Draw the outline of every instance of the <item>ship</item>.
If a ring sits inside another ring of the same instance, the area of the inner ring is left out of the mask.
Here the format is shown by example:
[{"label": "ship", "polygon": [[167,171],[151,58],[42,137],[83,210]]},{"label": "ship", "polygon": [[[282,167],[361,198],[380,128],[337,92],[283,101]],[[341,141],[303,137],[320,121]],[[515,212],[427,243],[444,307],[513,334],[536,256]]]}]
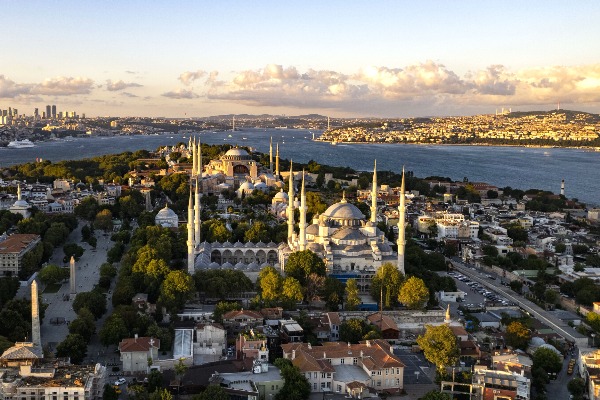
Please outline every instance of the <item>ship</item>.
[{"label": "ship", "polygon": [[23,139],[25,140],[20,140],[12,141],[6,146],[9,148],[28,148],[33,147],[35,146],[33,142],[32,142],[28,139]]}]

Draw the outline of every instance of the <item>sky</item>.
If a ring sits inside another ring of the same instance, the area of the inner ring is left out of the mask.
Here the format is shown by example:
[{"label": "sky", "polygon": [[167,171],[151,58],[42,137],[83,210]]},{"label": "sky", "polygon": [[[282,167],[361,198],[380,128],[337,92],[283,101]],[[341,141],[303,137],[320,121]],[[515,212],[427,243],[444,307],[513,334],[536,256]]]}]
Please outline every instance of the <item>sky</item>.
[{"label": "sky", "polygon": [[76,111],[91,116],[200,117],[221,114],[275,114],[296,115],[315,113],[337,117],[399,117],[489,114],[504,107],[516,110],[549,110],[558,107],[600,113],[600,1],[429,1],[324,0],[268,1],[141,1],[2,1],[1,29],[4,39],[0,48],[0,109],[18,108],[20,114],[31,115],[36,107],[42,112],[46,104],[56,104],[59,111]]}]

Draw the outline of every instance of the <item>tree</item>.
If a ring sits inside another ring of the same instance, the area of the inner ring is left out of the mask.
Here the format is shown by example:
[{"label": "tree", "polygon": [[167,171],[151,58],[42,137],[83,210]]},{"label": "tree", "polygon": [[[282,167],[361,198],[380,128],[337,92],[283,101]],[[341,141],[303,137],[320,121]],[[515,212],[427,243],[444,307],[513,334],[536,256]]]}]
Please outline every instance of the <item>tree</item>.
[{"label": "tree", "polygon": [[173,395],[168,389],[164,388],[158,388],[149,398],[149,400],[173,400]]},{"label": "tree", "polygon": [[251,242],[256,243],[261,241],[266,243],[270,241],[270,236],[268,226],[262,221],[255,221],[252,225],[244,234],[244,242]]},{"label": "tree", "polygon": [[506,344],[514,348],[518,348],[524,350],[527,348],[529,341],[531,337],[530,331],[522,322],[518,321],[512,321],[507,327],[505,336]]},{"label": "tree", "polygon": [[116,391],[112,385],[108,383],[104,385],[102,400],[118,400],[118,395]]},{"label": "tree", "polygon": [[152,393],[158,389],[161,388],[162,384],[162,373],[158,370],[154,369],[153,368],[148,375],[148,384],[147,388],[149,393]]},{"label": "tree", "polygon": [[42,268],[38,273],[38,277],[41,282],[47,285],[55,284],[64,280],[69,277],[69,270],[58,266],[53,264],[51,264]]},{"label": "tree", "polygon": [[518,293],[521,293],[523,285],[524,284],[520,281],[514,280],[515,281],[511,281],[509,285],[512,290]]},{"label": "tree", "polygon": [[291,302],[297,302],[302,301],[303,297],[302,287],[299,282],[295,278],[291,277],[286,277],[282,285],[282,296],[284,300],[288,300]]},{"label": "tree", "polygon": [[562,361],[560,356],[553,350],[549,348],[539,347],[534,353],[532,359],[534,368],[539,367],[543,368],[546,372],[551,373],[558,373],[562,368]]},{"label": "tree", "polygon": [[304,286],[307,284],[307,279],[310,274],[314,273],[320,276],[325,276],[326,270],[323,260],[316,254],[309,250],[293,252],[290,256],[285,266],[286,275],[295,278]]},{"label": "tree", "polygon": [[423,351],[427,360],[435,364],[440,374],[444,373],[446,367],[455,365],[458,360],[459,354],[459,350],[456,336],[446,324],[437,326],[427,325],[425,333],[417,338],[417,342]]},{"label": "tree", "polygon": [[96,330],[96,327],[94,317],[92,313],[86,308],[81,308],[78,313],[77,318],[72,321],[69,325],[69,332],[72,334],[78,334],[83,337],[87,344]]},{"label": "tree", "polygon": [[449,394],[440,392],[441,391],[435,390],[431,390],[433,391],[427,392],[422,398],[421,396],[420,400],[452,400],[452,398]]},{"label": "tree", "polygon": [[429,292],[423,280],[413,276],[406,280],[402,285],[398,296],[398,300],[410,309],[418,309],[423,307],[429,298]]},{"label": "tree", "polygon": [[123,319],[119,314],[114,313],[107,319],[99,332],[100,341],[104,346],[108,346],[112,344],[117,345],[121,340],[129,335],[127,328]]},{"label": "tree", "polygon": [[94,227],[105,231],[109,231],[113,229],[113,224],[112,220],[113,216],[111,210],[105,209],[98,212],[94,220]]},{"label": "tree", "polygon": [[194,400],[228,400],[229,396],[221,386],[215,385],[209,385],[205,390],[205,391],[194,397]]},{"label": "tree", "polygon": [[311,390],[310,385],[303,373],[301,373],[298,367],[294,366],[290,360],[281,358],[279,358],[274,361],[275,366],[279,368],[284,381],[284,385],[276,395],[274,400],[305,400],[309,398]]},{"label": "tree", "polygon": [[74,208],[74,212],[76,216],[86,220],[90,221],[94,220],[99,208],[98,203],[93,197],[89,196],[82,200],[80,204],[79,204]]},{"label": "tree", "polygon": [[282,278],[278,271],[274,268],[270,266],[267,266],[260,271],[257,281],[258,286],[262,300],[268,303],[276,301],[279,297],[281,292],[282,284]]},{"label": "tree", "polygon": [[81,363],[87,354],[87,343],[81,335],[77,334],[70,334],[57,346],[56,351],[58,357],[70,357],[72,363],[78,364]]},{"label": "tree", "polygon": [[162,284],[160,297],[161,301],[167,305],[170,309],[174,310],[182,307],[185,302],[191,298],[195,288],[194,281],[190,275],[180,270],[178,270],[169,272]]},{"label": "tree", "polygon": [[359,295],[358,287],[355,279],[351,278],[346,283],[345,291],[346,297],[345,310],[352,311],[356,310],[361,302]]},{"label": "tree", "polygon": [[403,278],[396,265],[386,262],[378,269],[374,277],[372,278],[370,292],[374,299],[380,299],[381,295],[383,294],[384,303],[386,307],[390,307],[394,301],[398,298],[398,295]]},{"label": "tree", "polygon": [[0,336],[0,354],[4,352],[6,350],[14,345],[14,342],[9,341],[6,337],[2,336]]},{"label": "tree", "polygon": [[353,318],[345,321],[340,325],[340,341],[344,342],[357,343],[363,339],[365,328],[365,324],[364,320]]},{"label": "tree", "polygon": [[585,380],[581,378],[575,378],[570,381],[569,382],[567,387],[569,391],[573,396],[574,400],[578,400],[582,399],[586,389]]},{"label": "tree", "polygon": [[77,294],[73,302],[73,310],[77,313],[79,313],[81,309],[85,307],[93,314],[96,319],[99,319],[106,311],[106,299],[103,294],[96,291],[89,292],[82,292]]},{"label": "tree", "polygon": [[64,255],[65,254],[65,259],[69,260],[72,256],[77,260],[83,255],[84,251],[84,249],[80,246],[74,243],[68,243],[63,246]]},{"label": "tree", "polygon": [[339,309],[339,305],[343,302],[345,291],[345,285],[339,280],[335,278],[331,277],[326,277],[321,291],[321,297],[325,300],[327,309],[331,311],[336,311]]},{"label": "tree", "polygon": [[321,300],[320,294],[324,286],[326,278],[316,273],[312,273],[307,276],[306,280],[305,291],[305,298],[308,302]]}]

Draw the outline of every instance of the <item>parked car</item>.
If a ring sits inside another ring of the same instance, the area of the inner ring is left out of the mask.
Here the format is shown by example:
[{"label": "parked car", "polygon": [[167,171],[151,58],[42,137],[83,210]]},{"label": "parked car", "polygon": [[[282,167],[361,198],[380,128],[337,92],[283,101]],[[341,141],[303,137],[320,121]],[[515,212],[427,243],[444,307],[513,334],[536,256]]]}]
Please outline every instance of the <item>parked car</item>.
[{"label": "parked car", "polygon": [[113,384],[118,386],[126,383],[126,379],[124,378],[120,378],[116,381],[114,381],[116,382]]}]

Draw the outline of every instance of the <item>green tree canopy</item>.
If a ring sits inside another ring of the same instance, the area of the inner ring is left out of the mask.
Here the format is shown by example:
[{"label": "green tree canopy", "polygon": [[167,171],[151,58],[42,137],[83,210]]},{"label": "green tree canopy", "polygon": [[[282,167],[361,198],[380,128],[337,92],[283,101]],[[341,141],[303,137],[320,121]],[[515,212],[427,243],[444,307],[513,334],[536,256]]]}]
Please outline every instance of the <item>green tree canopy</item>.
[{"label": "green tree canopy", "polygon": [[61,282],[69,277],[69,270],[53,264],[51,264],[42,268],[38,273],[38,277],[41,282],[47,285],[51,284],[55,284]]},{"label": "green tree canopy", "polygon": [[527,347],[531,338],[531,334],[529,329],[522,322],[518,321],[511,321],[507,327],[505,336],[506,344],[511,347],[520,349],[525,350]]},{"label": "green tree canopy", "polygon": [[307,279],[310,274],[314,273],[320,276],[325,276],[326,270],[323,260],[316,254],[309,250],[305,250],[303,251],[298,251],[290,254],[289,258],[285,265],[285,271],[286,275],[295,278],[304,286],[307,284]]},{"label": "green tree canopy", "polygon": [[553,373],[558,373],[562,368],[562,360],[560,356],[553,350],[549,348],[539,347],[534,353],[532,358],[534,367],[539,367],[543,368],[546,372]]},{"label": "green tree canopy", "polygon": [[70,334],[56,347],[56,353],[58,357],[70,357],[72,363],[77,364],[81,363],[87,354],[87,343],[81,335],[77,334]]},{"label": "green tree canopy", "polygon": [[370,292],[373,298],[379,300],[383,293],[383,300],[386,307],[390,307],[392,304],[398,297],[403,277],[396,265],[386,262],[378,269],[371,282]]},{"label": "green tree canopy", "polygon": [[351,278],[346,283],[345,291],[346,297],[345,309],[351,311],[357,310],[358,306],[361,302],[358,287],[355,279]]},{"label": "green tree canopy", "polygon": [[73,302],[73,310],[78,314],[82,308],[86,308],[93,314],[96,319],[99,319],[106,311],[106,299],[103,294],[96,291],[89,292],[82,292],[77,294]]},{"label": "green tree canopy", "polygon": [[94,227],[105,231],[109,231],[113,229],[113,224],[112,220],[113,216],[112,213],[109,209],[105,209],[98,212],[95,217],[94,222]]},{"label": "green tree canopy", "polygon": [[417,338],[417,342],[423,351],[427,360],[435,364],[440,374],[444,373],[446,367],[455,365],[458,360],[459,354],[459,350],[456,336],[446,324],[437,326],[427,325],[425,333]]},{"label": "green tree canopy", "polygon": [[303,373],[300,372],[299,368],[293,365],[290,360],[282,358],[275,359],[275,364],[280,370],[281,375],[284,380],[284,385],[276,395],[274,400],[305,400],[309,398],[311,390],[310,385]]},{"label": "green tree canopy", "polygon": [[209,385],[203,392],[193,398],[193,400],[228,400],[229,396],[221,386],[215,385]]},{"label": "green tree canopy", "polygon": [[170,309],[174,310],[182,307],[185,302],[191,298],[195,289],[194,281],[190,275],[183,271],[180,270],[170,271],[164,280],[161,286],[160,300]]},{"label": "green tree canopy", "polygon": [[429,298],[429,291],[422,279],[415,277],[409,277],[402,285],[397,299],[409,309],[416,309],[423,308]]},{"label": "green tree canopy", "polygon": [[96,329],[95,320],[93,315],[88,309],[84,307],[79,310],[77,318],[72,321],[69,325],[69,332],[72,334],[79,334],[88,344]]}]

